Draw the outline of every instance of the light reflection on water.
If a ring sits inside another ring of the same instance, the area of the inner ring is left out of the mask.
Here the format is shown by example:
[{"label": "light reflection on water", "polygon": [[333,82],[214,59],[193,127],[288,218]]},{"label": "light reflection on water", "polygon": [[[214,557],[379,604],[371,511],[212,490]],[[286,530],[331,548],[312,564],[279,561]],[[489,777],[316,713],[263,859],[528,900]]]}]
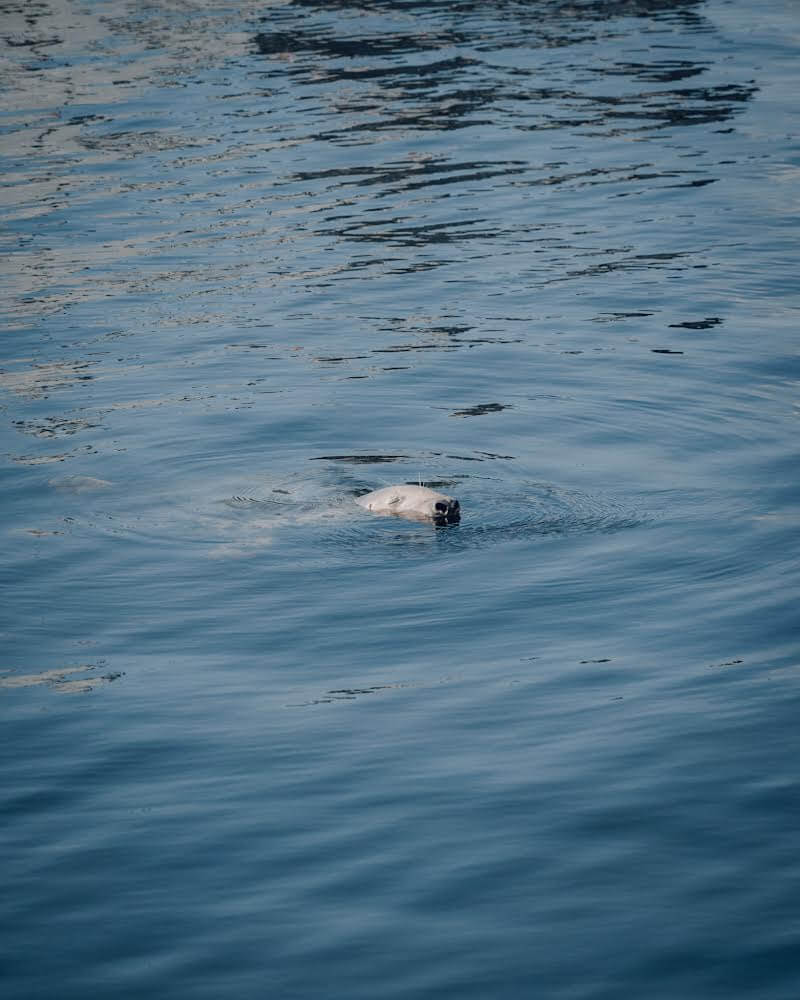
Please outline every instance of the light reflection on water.
[{"label": "light reflection on water", "polygon": [[[796,260],[796,10],[780,0],[750,10],[743,2],[268,2],[64,3],[1,6],[0,75],[5,338],[0,353],[3,506],[2,741],[4,984],[10,997],[78,996],[243,997],[387,996],[730,997],[796,997],[794,753],[797,709]],[[421,481],[459,497],[463,520],[446,528],[366,514],[353,498],[385,484]]]}]

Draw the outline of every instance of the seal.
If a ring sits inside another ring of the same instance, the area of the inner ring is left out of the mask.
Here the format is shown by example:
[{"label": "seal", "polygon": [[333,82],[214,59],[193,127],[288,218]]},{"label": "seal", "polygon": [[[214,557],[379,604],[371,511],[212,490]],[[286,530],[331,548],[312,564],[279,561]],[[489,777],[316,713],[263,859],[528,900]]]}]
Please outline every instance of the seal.
[{"label": "seal", "polygon": [[356,498],[356,503],[365,509],[377,514],[400,516],[417,520],[432,521],[438,525],[457,523],[460,519],[460,508],[458,500],[423,486],[400,484],[382,488]]}]

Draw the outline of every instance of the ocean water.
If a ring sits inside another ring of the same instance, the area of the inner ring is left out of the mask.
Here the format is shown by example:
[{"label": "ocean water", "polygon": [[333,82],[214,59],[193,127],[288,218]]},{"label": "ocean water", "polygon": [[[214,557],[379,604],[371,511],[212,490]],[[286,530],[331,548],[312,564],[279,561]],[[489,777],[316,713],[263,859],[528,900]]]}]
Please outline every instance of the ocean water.
[{"label": "ocean water", "polygon": [[[0,364],[0,638],[0,981],[7,1000],[114,998],[573,1000],[795,1000],[800,993],[800,751],[798,216],[800,209],[799,6],[790,0],[492,0],[245,0],[227,5],[206,0],[0,2],[0,131],[3,289]],[[430,484],[460,499],[462,522],[445,527],[370,515],[353,502],[363,491],[401,482]]]}]

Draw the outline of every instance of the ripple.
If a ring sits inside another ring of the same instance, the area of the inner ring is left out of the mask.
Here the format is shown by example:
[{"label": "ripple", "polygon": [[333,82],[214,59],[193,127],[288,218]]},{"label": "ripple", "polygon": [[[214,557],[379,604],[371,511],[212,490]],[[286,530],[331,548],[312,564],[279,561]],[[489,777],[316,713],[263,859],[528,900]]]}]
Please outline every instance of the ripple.
[{"label": "ripple", "polygon": [[103,490],[113,485],[110,481],[94,477],[81,475],[73,475],[58,479],[50,479],[48,485],[55,489],[71,493],[83,493]]},{"label": "ripple", "polygon": [[[652,520],[653,513],[609,495],[590,493],[552,482],[520,481],[516,475],[488,476],[456,472],[425,480],[423,484],[458,497],[462,510],[461,523],[443,526],[368,513],[356,505],[355,498],[390,481],[416,483],[420,480],[397,475],[374,480],[336,465],[309,480],[296,475],[275,483],[265,481],[245,492],[207,502],[184,496],[136,513],[111,505],[90,513],[77,513],[63,529],[70,534],[104,533],[127,537],[143,545],[170,546],[184,553],[215,558],[290,558],[293,565],[367,566],[400,560],[429,560],[473,549],[627,530]],[[480,462],[499,460],[504,456],[462,456],[456,460]],[[65,479],[64,486],[82,492],[81,485]],[[358,455],[348,459],[356,467],[365,464]],[[426,467],[424,457],[416,465]]]},{"label": "ripple", "polygon": [[548,538],[615,532],[633,528],[650,520],[651,514],[615,498],[542,482],[510,485],[499,479],[455,475],[425,482],[432,488],[447,490],[460,498],[463,514],[460,524],[442,526],[363,513],[353,502],[356,496],[377,485],[363,481],[344,490],[322,490],[316,499],[233,497],[224,502],[247,518],[238,522],[235,533],[225,529],[228,547],[214,554],[243,555],[278,542],[291,545],[295,558],[366,565],[391,559],[429,559],[437,555],[516,542],[529,542]]},{"label": "ripple", "polygon": [[[500,483],[493,483],[490,490],[484,484],[462,503],[464,531],[459,531],[458,545],[468,547],[479,547],[508,541],[583,534],[616,532],[636,527],[649,520],[651,515],[610,496],[589,493],[551,483],[533,483],[505,492]],[[475,518],[473,511],[481,515]]]},{"label": "ripple", "polygon": [[34,673],[20,674],[7,669],[0,670],[0,688],[5,690],[43,686],[60,694],[81,694],[88,693],[100,686],[109,684],[123,676],[124,672],[113,671],[103,674],[97,673],[98,668],[102,669],[105,665],[105,660],[97,662],[42,670]]}]

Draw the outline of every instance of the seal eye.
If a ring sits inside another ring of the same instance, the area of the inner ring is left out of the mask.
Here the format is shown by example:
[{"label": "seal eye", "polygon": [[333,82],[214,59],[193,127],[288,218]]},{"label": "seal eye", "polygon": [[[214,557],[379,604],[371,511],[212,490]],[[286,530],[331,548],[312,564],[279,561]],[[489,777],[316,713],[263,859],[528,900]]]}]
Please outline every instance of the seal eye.
[{"label": "seal eye", "polygon": [[435,502],[435,508],[438,513],[445,514],[448,509],[448,505],[443,502]]}]

